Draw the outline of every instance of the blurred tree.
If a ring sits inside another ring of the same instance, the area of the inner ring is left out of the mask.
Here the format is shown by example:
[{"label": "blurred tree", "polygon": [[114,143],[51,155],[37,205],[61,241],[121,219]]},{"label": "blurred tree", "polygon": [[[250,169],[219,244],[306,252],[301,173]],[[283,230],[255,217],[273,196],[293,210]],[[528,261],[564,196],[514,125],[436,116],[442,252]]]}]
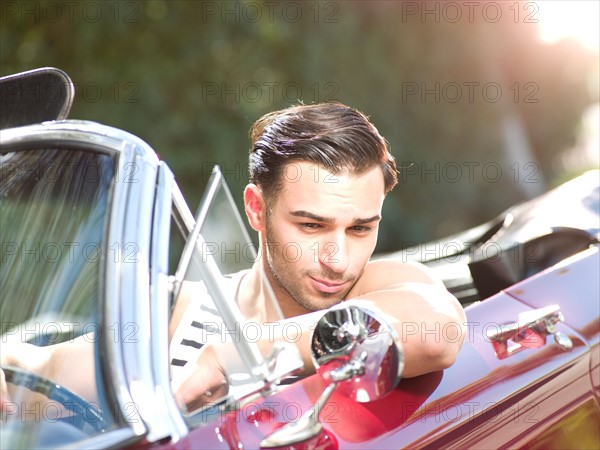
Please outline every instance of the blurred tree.
[{"label": "blurred tree", "polygon": [[76,82],[77,94],[71,118],[94,120],[124,129],[146,139],[172,168],[192,208],[197,204],[213,163],[220,163],[239,202],[247,177],[248,128],[261,114],[302,101],[308,103],[337,99],[366,112],[389,142],[400,167],[400,183],[386,203],[378,251],[389,251],[414,243],[438,238],[488,220],[512,204],[545,189],[544,181],[558,175],[553,160],[572,145],[583,110],[598,99],[586,83],[586,74],[593,70],[598,58],[569,41],[550,47],[537,41],[537,25],[527,18],[524,2],[360,2],[356,1],[274,2],[169,1],[155,0],[110,2],[3,1],[0,34],[0,71],[2,75],[47,65],[63,68]]}]

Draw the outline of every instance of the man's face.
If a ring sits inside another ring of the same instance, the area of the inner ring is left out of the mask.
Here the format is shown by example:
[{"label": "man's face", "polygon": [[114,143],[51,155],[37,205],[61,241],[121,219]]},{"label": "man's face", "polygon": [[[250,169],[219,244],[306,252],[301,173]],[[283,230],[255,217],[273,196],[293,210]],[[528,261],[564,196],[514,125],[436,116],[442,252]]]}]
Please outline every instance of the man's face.
[{"label": "man's face", "polygon": [[384,195],[384,181],[381,169],[376,167],[360,176],[346,173],[334,175],[323,168],[310,163],[301,162],[289,164],[284,172],[283,187],[274,202],[266,200],[268,210],[262,247],[266,250],[266,268],[270,275],[274,290],[284,311],[286,303],[296,309],[298,305],[310,311],[328,308],[344,299],[346,295],[360,276],[375,248]]}]

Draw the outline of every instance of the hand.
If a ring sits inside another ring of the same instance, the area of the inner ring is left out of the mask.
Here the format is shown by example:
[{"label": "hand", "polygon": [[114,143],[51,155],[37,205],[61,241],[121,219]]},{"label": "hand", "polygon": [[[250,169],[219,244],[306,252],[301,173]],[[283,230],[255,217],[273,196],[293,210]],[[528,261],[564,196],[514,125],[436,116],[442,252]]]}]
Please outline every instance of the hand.
[{"label": "hand", "polygon": [[[43,374],[48,367],[52,352],[51,347],[38,347],[32,344],[15,341],[2,344],[0,355],[0,412],[7,414],[14,414],[16,405],[13,402],[9,391],[5,373],[1,367],[16,367],[37,374]],[[13,393],[19,397],[18,402],[30,401],[31,399],[37,397],[24,396],[24,392],[28,392],[31,395],[38,395],[25,390],[13,391]]]},{"label": "hand", "polygon": [[175,397],[177,402],[181,408],[191,411],[215,402],[220,399],[228,393],[229,387],[224,370],[219,361],[215,348],[211,345],[207,345],[203,349],[199,357],[194,364],[193,371],[179,386],[175,388]]}]

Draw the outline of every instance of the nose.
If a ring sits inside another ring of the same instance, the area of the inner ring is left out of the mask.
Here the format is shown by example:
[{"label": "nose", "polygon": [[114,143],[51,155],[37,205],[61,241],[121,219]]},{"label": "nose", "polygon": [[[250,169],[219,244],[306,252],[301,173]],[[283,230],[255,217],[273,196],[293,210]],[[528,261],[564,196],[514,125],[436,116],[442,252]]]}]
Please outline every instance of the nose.
[{"label": "nose", "polygon": [[349,266],[349,248],[346,236],[342,233],[331,236],[323,242],[320,254],[320,263],[331,271],[337,273],[341,274],[345,273]]}]

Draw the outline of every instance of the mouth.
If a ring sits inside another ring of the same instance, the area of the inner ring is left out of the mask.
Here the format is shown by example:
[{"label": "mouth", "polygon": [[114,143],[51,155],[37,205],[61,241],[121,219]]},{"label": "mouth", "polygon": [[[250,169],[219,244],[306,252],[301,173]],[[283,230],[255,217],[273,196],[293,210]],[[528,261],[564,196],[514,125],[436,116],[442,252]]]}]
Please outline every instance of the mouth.
[{"label": "mouth", "polygon": [[311,280],[314,287],[319,291],[324,293],[333,294],[337,293],[343,290],[347,286],[348,281],[339,282],[335,281],[336,282],[312,277],[309,277]]}]

